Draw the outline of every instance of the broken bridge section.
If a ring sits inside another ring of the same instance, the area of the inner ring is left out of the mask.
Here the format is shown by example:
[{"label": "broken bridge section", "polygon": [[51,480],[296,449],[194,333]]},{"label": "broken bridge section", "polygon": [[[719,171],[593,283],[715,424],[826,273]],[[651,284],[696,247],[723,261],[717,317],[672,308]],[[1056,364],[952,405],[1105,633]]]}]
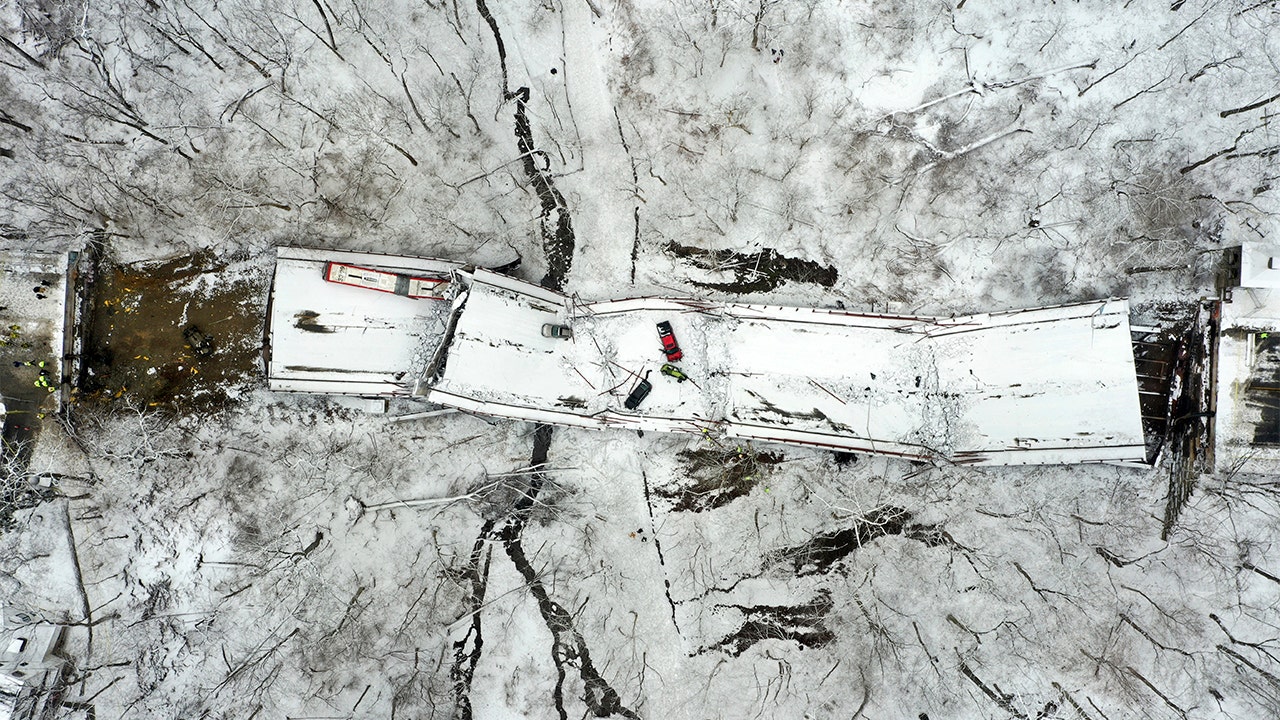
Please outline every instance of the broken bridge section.
[{"label": "broken bridge section", "polygon": [[413,393],[415,378],[422,374],[447,332],[450,304],[440,299],[412,297],[330,279],[329,264],[344,263],[399,277],[427,276],[449,278],[462,264],[443,260],[291,247],[278,247],[276,266],[268,310],[269,321],[265,349],[270,389],[279,392],[311,392],[373,396],[407,396]]},{"label": "broken bridge section", "polygon": [[[950,318],[856,313],[847,311],[655,297],[585,302],[551,288],[446,261],[282,247],[271,298],[268,361],[271,389],[388,397],[423,397],[439,405],[510,419],[598,429],[619,428],[700,434],[956,464],[1059,464],[1109,461],[1150,462],[1138,381],[1157,363],[1143,354],[1136,369],[1127,300],[1118,299]],[[420,299],[325,281],[326,262],[349,262],[381,271],[450,277],[448,300]],[[657,331],[658,322],[670,322],[682,351],[678,374],[662,373],[667,361]],[[627,409],[625,400],[646,376],[653,389],[638,407]],[[569,326],[572,338],[545,337],[543,325]]]},{"label": "broken bridge section", "polygon": [[[1145,461],[1147,456],[1126,300],[1112,300],[953,318],[859,314],[845,311],[716,302],[676,298],[643,298],[584,303],[549,289],[484,270],[457,274],[466,290],[440,373],[424,382],[431,402],[499,417],[590,428],[622,428],[715,435],[899,457],[969,464],[1055,464],[1106,461]],[[688,382],[658,373],[665,360],[655,327],[662,321],[671,322],[685,354],[679,365]],[[627,410],[623,400],[647,376],[654,389],[638,408]],[[574,331],[571,340],[544,337],[543,324],[567,325]]]}]

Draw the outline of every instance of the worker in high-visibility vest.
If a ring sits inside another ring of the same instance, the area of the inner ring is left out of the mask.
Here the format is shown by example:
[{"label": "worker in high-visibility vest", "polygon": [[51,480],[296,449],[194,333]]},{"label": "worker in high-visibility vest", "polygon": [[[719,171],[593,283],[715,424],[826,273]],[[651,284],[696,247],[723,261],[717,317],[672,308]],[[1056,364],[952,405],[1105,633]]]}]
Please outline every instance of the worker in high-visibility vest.
[{"label": "worker in high-visibility vest", "polygon": [[50,383],[47,370],[41,370],[34,383],[34,387],[43,387],[50,393],[55,392],[55,387]]}]

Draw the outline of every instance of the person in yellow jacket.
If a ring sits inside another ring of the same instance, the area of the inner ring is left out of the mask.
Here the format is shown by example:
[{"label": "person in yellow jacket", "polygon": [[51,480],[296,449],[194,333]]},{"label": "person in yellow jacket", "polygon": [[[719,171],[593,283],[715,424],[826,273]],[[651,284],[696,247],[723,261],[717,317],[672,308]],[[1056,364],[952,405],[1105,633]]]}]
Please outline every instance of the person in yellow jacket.
[{"label": "person in yellow jacket", "polygon": [[50,393],[54,392],[55,390],[54,386],[49,382],[47,371],[42,370],[40,375],[36,379],[34,383],[35,387],[43,387]]}]

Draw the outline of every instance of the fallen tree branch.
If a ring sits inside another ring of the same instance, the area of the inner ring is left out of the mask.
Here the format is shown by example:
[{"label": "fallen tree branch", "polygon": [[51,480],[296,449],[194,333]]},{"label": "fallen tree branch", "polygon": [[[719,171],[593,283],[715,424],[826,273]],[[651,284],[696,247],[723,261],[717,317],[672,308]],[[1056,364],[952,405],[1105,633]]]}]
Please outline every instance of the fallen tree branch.
[{"label": "fallen tree branch", "polygon": [[1220,112],[1220,117],[1223,118],[1257,109],[1265,106],[1280,99],[1280,94],[1276,94],[1271,97],[1264,100],[1240,107]]},{"label": "fallen tree branch", "polygon": [[1009,136],[1021,133],[1030,133],[1031,131],[1024,128],[1014,128],[998,132],[975,141],[964,147],[954,151],[942,151],[939,157],[920,169],[919,174],[924,174],[941,163],[956,159]]},{"label": "fallen tree branch", "polygon": [[1005,89],[1017,86],[1028,82],[1071,70],[1087,68],[1095,69],[1099,59],[1091,61],[1072,64],[1046,70],[1026,76],[1014,79],[984,83],[978,80],[970,80],[970,84],[961,90],[931,100],[912,108],[891,113],[884,117],[899,114],[913,114],[948,100],[970,93],[974,93],[980,96],[984,95],[988,89]]}]

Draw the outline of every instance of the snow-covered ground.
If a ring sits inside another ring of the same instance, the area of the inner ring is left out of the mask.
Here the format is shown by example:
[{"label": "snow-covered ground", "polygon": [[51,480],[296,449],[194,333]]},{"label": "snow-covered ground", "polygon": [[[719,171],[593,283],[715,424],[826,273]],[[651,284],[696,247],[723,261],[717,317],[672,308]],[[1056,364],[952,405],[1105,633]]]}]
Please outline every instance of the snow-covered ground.
[{"label": "snow-covered ground", "polygon": [[[5,250],[61,250],[69,242],[92,242],[110,264],[186,254],[257,258],[288,244],[500,264],[521,255],[523,280],[550,275],[548,227],[572,224],[575,243],[558,276],[568,297],[691,296],[727,303],[945,317],[1127,296],[1136,309],[1212,297],[1223,247],[1276,237],[1275,114],[1280,11],[1270,2],[1054,3],[792,0],[551,0],[529,3],[358,0],[82,1],[0,3],[0,242]],[[67,699],[92,704],[98,718],[561,718],[599,715],[684,718],[1272,718],[1280,715],[1275,621],[1280,494],[1272,475],[1193,467],[1177,521],[1165,528],[1174,468],[940,466],[682,434],[603,432],[456,415],[398,422],[267,389],[266,382],[200,414],[133,406],[73,407],[65,438],[44,434],[31,471],[56,475],[82,574],[63,562],[48,576],[84,595],[83,610],[38,586],[61,544],[43,507],[5,534],[0,590],[85,626]],[[648,319],[635,330],[644,363],[656,361]],[[544,216],[546,182],[564,199]],[[395,399],[392,412],[420,411],[414,400]],[[702,340],[686,327],[679,340],[694,349]]]}]

